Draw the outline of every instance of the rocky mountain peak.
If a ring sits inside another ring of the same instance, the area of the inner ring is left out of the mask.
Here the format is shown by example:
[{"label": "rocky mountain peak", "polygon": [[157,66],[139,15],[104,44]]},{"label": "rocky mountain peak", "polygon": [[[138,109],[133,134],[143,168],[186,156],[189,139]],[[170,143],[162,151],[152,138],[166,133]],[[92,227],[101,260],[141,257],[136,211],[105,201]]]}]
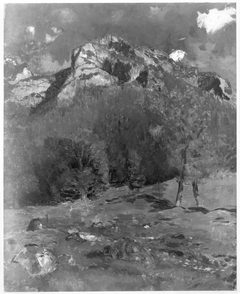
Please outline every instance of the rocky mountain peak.
[{"label": "rocky mountain peak", "polygon": [[[14,85],[11,91],[11,99],[27,106],[32,107],[36,107],[40,104],[52,99],[56,100],[58,105],[66,104],[70,104],[78,89],[85,87],[123,87],[128,84],[133,87],[142,88],[155,93],[169,94],[174,88],[176,84],[181,83],[186,87],[191,87],[201,91],[210,91],[218,98],[232,102],[232,91],[230,83],[215,73],[211,72],[201,72],[195,67],[188,67],[181,62],[176,62],[165,52],[145,47],[133,46],[121,38],[111,35],[106,36],[73,48],[71,55],[71,67],[60,71],[52,75],[41,76],[23,75],[17,75],[18,80],[14,81],[7,79],[6,82]],[[23,69],[18,63],[17,67]],[[24,69],[26,73],[26,66],[24,63]],[[10,67],[14,67],[13,62]]]}]

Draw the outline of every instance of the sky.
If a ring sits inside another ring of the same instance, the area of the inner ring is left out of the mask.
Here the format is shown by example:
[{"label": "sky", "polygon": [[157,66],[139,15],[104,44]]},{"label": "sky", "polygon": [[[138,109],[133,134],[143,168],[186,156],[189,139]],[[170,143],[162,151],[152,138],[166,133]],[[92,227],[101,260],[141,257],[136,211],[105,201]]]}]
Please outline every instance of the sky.
[{"label": "sky", "polygon": [[4,53],[19,55],[19,50],[26,39],[26,27],[33,26],[35,30],[34,39],[40,43],[46,39],[46,34],[51,37],[55,34],[50,29],[54,27],[61,31],[57,38],[40,53],[43,58],[40,67],[35,58],[31,65],[39,68],[56,70],[69,66],[70,54],[73,47],[93,40],[109,33],[122,37],[132,45],[145,46],[163,50],[170,55],[175,50],[184,50],[191,66],[196,66],[203,71],[214,71],[230,81],[233,87],[236,87],[236,25],[234,12],[235,4],[230,2],[226,3],[168,3],[146,3],[80,3],[63,4],[59,3],[25,4],[5,4],[4,37]]}]

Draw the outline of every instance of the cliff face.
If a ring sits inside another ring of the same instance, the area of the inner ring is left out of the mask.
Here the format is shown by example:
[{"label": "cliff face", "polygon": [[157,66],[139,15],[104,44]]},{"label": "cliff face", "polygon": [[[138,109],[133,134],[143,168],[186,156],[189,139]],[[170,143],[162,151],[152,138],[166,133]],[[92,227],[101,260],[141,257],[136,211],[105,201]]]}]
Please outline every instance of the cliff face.
[{"label": "cliff face", "polygon": [[[197,91],[208,91],[219,98],[230,102],[234,102],[230,83],[219,76],[215,73],[209,72],[199,72],[197,68],[184,66],[181,62],[174,62],[165,52],[147,48],[134,47],[122,39],[108,34],[106,37],[94,41],[74,48],[71,54],[71,67],[60,71],[53,75],[35,76],[27,70],[27,65],[18,65],[11,63],[12,68],[15,68],[15,74],[9,74],[6,78],[6,82],[10,88],[10,96],[12,101],[16,101],[26,106],[37,108],[51,100],[55,100],[58,106],[71,104],[74,97],[79,88],[104,87],[123,87],[127,85],[139,89],[144,88],[150,92],[159,93],[167,95],[174,89],[174,85],[181,83],[187,88],[193,88]],[[6,68],[10,66],[10,60],[5,60]],[[16,74],[16,66],[21,73]]]}]

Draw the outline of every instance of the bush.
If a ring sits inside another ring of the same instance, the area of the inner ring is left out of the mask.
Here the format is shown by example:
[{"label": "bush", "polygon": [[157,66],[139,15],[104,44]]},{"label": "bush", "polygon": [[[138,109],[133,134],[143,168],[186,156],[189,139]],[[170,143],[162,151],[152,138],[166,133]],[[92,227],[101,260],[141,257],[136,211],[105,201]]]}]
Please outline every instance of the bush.
[{"label": "bush", "polygon": [[104,142],[100,141],[96,135],[92,135],[90,127],[87,129],[87,120],[82,125],[80,107],[78,104],[75,108],[69,108],[65,115],[62,115],[61,109],[56,108],[55,110],[40,117],[29,117],[29,110],[26,108],[14,103],[8,103],[6,107],[5,130],[5,151],[4,149],[5,163],[4,167],[5,175],[5,204],[8,206],[17,201],[19,205],[57,203],[65,197],[73,197],[77,198],[89,192],[93,193],[93,186],[105,186],[108,182],[108,163],[105,153],[105,147]]},{"label": "bush", "polygon": [[101,177],[101,172],[100,174],[96,162],[91,150],[91,146],[87,144],[83,141],[75,142],[67,138],[46,138],[43,146],[39,149],[33,162],[34,170],[35,174],[41,183],[40,188],[42,195],[46,195],[48,200],[60,201],[63,198],[71,198],[76,199],[81,197],[86,194],[91,182]]}]

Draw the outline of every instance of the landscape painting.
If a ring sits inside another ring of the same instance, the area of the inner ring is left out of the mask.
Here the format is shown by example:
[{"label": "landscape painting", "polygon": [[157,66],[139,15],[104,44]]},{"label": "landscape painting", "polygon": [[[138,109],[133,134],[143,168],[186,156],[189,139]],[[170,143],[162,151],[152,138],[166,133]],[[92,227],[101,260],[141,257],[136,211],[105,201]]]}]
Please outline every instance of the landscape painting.
[{"label": "landscape painting", "polygon": [[4,265],[4,292],[154,291],[232,291],[237,289],[236,218],[236,160],[237,156],[236,129],[237,52],[236,35],[237,2],[190,2],[184,3],[165,2],[125,3],[4,3],[4,233],[3,237]]}]

